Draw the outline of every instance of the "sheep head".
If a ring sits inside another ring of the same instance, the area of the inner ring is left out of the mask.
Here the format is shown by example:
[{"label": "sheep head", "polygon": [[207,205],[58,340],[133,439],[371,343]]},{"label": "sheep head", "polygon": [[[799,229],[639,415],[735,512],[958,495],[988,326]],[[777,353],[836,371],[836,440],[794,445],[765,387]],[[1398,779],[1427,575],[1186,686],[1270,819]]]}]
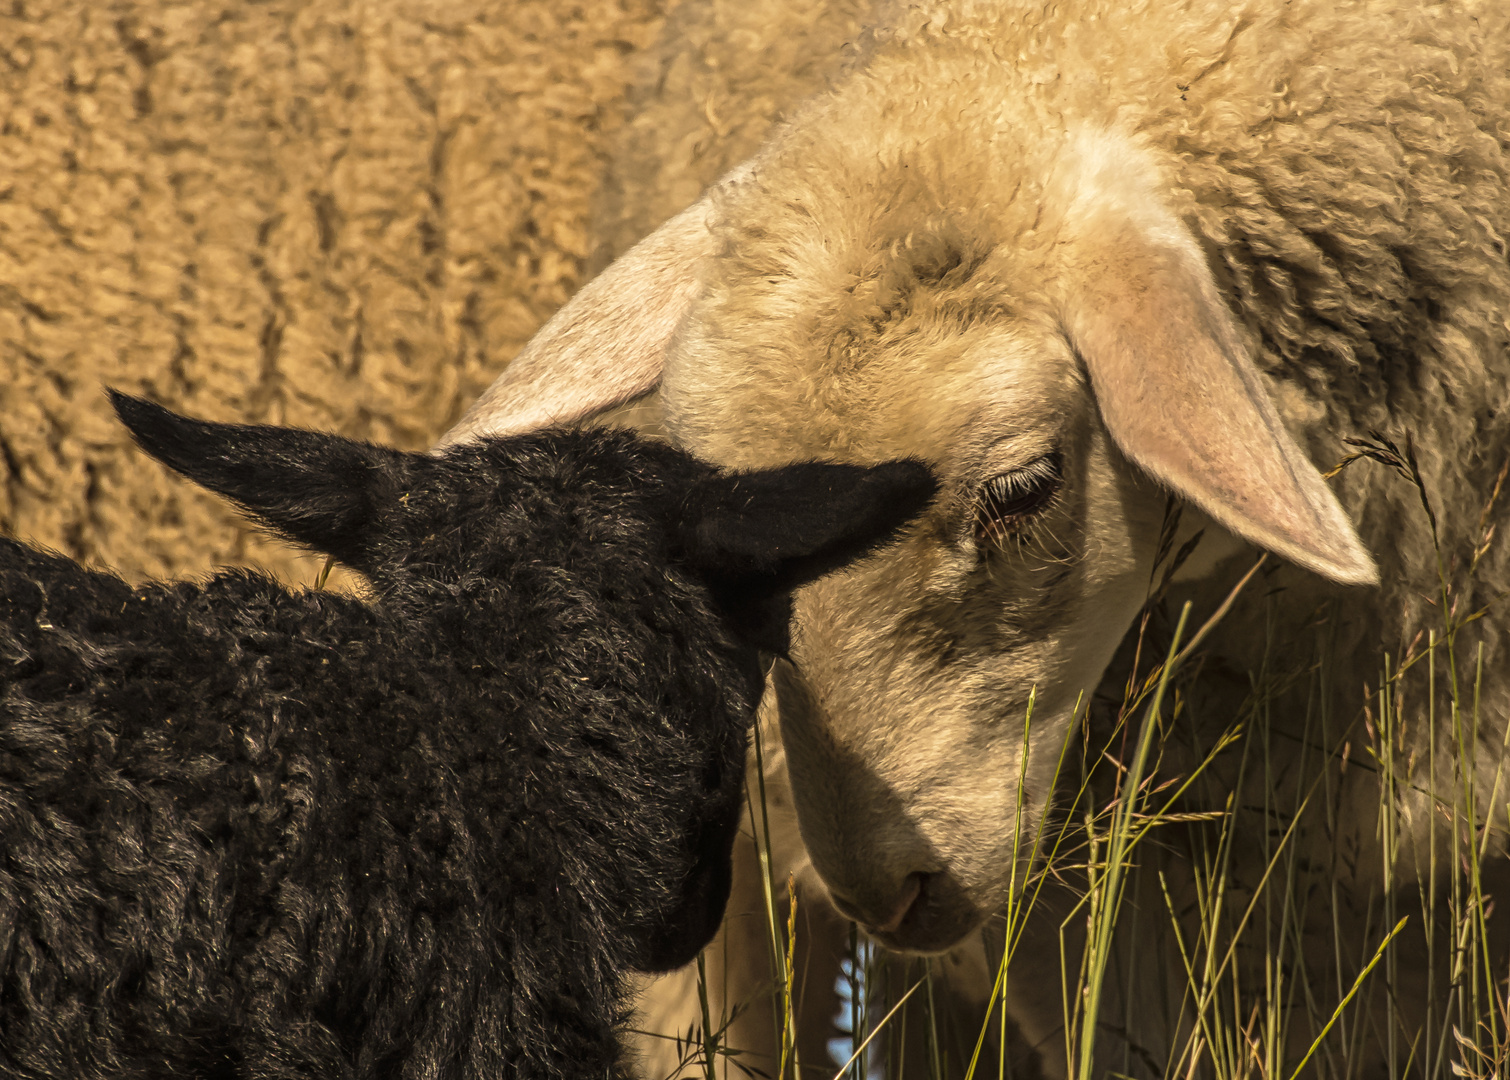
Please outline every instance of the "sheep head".
[{"label": "sheep head", "polygon": [[[806,107],[747,164],[614,266],[563,309],[450,438],[527,425],[543,414],[565,422],[658,388],[672,437],[706,458],[746,469],[816,455],[866,463],[904,455],[934,463],[942,495],[887,553],[798,592],[791,659],[775,665],[773,683],[800,826],[814,865],[840,907],[896,948],[930,951],[949,947],[1008,899],[1048,807],[1053,774],[1081,695],[1093,689],[1148,593],[1168,497],[1184,502],[1182,541],[1204,525],[1206,537],[1181,573],[1193,577],[1253,544],[1341,584],[1371,584],[1378,575],[1352,524],[1278,410],[1256,360],[1260,343],[1235,317],[1186,215],[1168,161],[1110,114],[1089,83],[1074,126],[1032,86],[1007,86],[997,59],[946,57],[934,52],[873,56],[864,71]],[[579,358],[587,342],[612,340],[628,326],[641,359],[620,372],[592,368]],[[660,332],[659,359],[642,346]],[[941,124],[937,100],[954,110]]]},{"label": "sheep head", "polygon": [[[719,195],[713,249],[700,268],[706,290],[685,314],[666,360],[661,396],[670,431],[696,453],[746,468],[813,452],[862,462],[904,454],[932,459],[943,478],[943,496],[889,555],[799,593],[791,662],[776,665],[773,683],[797,817],[810,858],[837,906],[893,948],[928,952],[952,947],[1024,884],[1078,702],[1087,699],[1150,592],[1168,495],[1185,502],[1183,541],[1204,526],[1206,537],[1184,573],[1194,575],[1250,543],[1342,584],[1375,581],[1373,563],[1316,467],[1286,428],[1193,235],[1169,208],[1157,168],[1136,141],[1099,132],[1032,138],[974,158],[940,136],[882,149],[845,144],[840,125],[798,130],[745,188]],[[871,134],[889,125],[847,111],[844,123]]]},{"label": "sheep head", "polygon": [[785,652],[791,592],[876,550],[932,499],[937,486],[928,468],[906,460],[870,467],[814,462],[740,473],[724,473],[674,448],[620,432],[557,432],[467,443],[438,456],[408,453],[301,429],[202,422],[112,391],[114,408],[145,451],[185,476],[234,501],[256,521],[299,544],[330,554],[369,577],[379,602],[417,654],[432,656],[445,680],[494,686],[500,725],[520,721],[522,701],[547,703],[540,715],[563,728],[563,744],[595,748],[543,762],[535,782],[562,791],[563,814],[582,799],[624,836],[623,856],[612,865],[583,867],[579,875],[625,941],[626,963],[644,970],[664,970],[690,961],[716,931],[730,890],[732,845],[740,814],[746,738],[764,679],[757,651]]}]

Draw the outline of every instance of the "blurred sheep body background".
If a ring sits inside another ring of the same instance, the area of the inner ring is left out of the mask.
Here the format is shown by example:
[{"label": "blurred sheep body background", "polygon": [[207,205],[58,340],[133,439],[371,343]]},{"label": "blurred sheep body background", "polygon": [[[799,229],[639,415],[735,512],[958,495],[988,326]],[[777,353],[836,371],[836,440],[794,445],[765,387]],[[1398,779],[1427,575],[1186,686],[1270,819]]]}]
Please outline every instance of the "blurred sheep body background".
[{"label": "blurred sheep body background", "polygon": [[440,5],[396,0],[247,4],[210,0],[95,3],[84,0],[21,0],[0,12],[0,530],[136,576],[205,571],[218,564],[254,563],[290,579],[310,580],[319,566],[252,532],[212,498],[141,468],[99,389],[106,382],[200,414],[311,426],[413,448],[429,445],[582,281],[590,252],[589,217],[633,54],[658,28],[660,0],[484,0]]}]

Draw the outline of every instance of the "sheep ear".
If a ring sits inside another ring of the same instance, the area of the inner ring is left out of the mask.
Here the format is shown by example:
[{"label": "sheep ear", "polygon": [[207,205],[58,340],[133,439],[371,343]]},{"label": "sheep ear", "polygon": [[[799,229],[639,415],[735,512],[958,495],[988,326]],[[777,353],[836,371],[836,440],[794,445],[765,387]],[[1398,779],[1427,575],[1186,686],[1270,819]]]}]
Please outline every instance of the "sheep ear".
[{"label": "sheep ear", "polygon": [[512,434],[552,425],[573,423],[646,394],[658,386],[670,340],[699,291],[698,262],[712,250],[713,239],[708,224],[712,195],[708,195],[646,237],[580,290],[535,335],[452,429],[439,440],[437,449],[478,437]]},{"label": "sheep ear", "polygon": [[1328,484],[1283,426],[1198,249],[1177,222],[1155,229],[1101,218],[1090,232],[1066,302],[1065,324],[1085,363],[1104,424],[1118,447],[1135,464],[1197,506],[1230,531],[1297,564],[1342,583],[1377,583],[1377,569]]},{"label": "sheep ear", "polygon": [[794,589],[857,559],[888,540],[930,502],[938,488],[933,472],[921,462],[903,459],[868,467],[840,463],[806,462],[766,470],[714,474],[694,483],[683,503],[680,537],[686,559],[700,570],[726,578],[759,578],[770,591]]},{"label": "sheep ear", "polygon": [[314,431],[281,427],[214,423],[187,418],[146,400],[107,390],[116,413],[143,451],[183,476],[235,502],[257,520],[295,543],[330,554],[359,570],[377,508],[386,503],[406,475],[412,455]]},{"label": "sheep ear", "polygon": [[870,553],[888,541],[927,506],[938,489],[930,468],[910,459],[866,467],[846,464],[807,462],[761,471],[716,474],[695,482],[683,502],[678,526],[683,560],[709,579],[736,627],[754,644],[773,652],[786,653],[791,591]]}]

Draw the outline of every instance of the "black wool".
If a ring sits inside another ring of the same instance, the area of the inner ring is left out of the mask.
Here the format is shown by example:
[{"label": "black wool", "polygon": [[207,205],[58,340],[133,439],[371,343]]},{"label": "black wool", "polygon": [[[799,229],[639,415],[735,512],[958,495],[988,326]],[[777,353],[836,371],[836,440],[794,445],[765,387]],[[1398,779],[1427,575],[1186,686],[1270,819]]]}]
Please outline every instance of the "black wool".
[{"label": "black wool", "polygon": [[714,933],[727,898],[749,727],[762,684],[758,648],[782,649],[788,591],[883,544],[933,496],[932,474],[914,462],[862,467],[808,464],[753,474],[723,474],[675,449],[623,433],[552,432],[457,447],[440,456],[410,454],[301,430],[201,423],[117,394],[116,409],[149,454],[237,503],[264,525],[363,573],[371,599],[288,588],[251,572],[138,586],[6,539],[0,547],[0,1075],[23,1077],[627,1077],[617,1042],[627,970],[661,970],[687,963]]}]

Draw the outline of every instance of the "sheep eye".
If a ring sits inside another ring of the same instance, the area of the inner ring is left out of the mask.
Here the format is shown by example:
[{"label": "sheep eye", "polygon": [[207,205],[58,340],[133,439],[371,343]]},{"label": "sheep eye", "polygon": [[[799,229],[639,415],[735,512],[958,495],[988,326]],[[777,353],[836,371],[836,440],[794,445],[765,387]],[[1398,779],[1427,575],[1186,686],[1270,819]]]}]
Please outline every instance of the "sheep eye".
[{"label": "sheep eye", "polygon": [[1060,489],[1062,482],[1061,460],[1059,453],[1051,453],[1020,468],[997,475],[984,484],[979,498],[975,521],[975,536],[978,547],[999,546],[1020,534],[1033,518],[1048,506]]}]

